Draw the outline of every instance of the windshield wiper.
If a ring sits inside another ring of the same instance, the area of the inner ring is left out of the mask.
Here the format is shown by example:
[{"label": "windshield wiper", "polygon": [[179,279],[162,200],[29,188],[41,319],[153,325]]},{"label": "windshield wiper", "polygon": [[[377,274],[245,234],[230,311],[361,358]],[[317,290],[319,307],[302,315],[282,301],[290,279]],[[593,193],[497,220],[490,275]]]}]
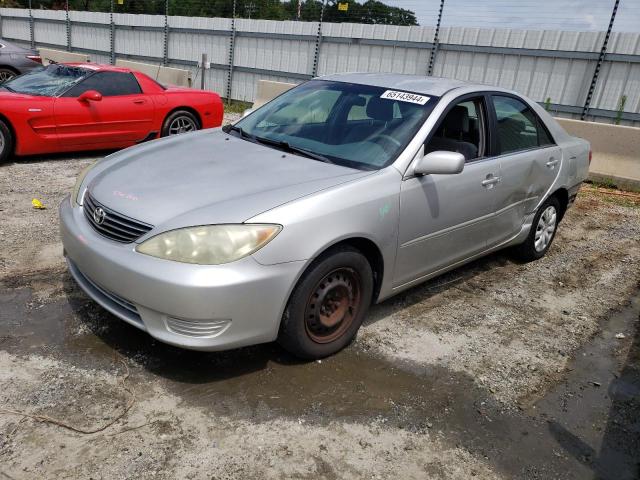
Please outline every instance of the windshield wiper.
[{"label": "windshield wiper", "polygon": [[261,143],[275,146],[289,152],[294,153],[313,159],[321,161],[326,163],[335,164],[332,160],[325,156],[299,147],[294,146],[289,143],[285,141],[268,139],[269,138],[257,137],[253,136],[255,140]]},{"label": "windshield wiper", "polygon": [[232,131],[238,132],[242,138],[247,138],[255,141],[255,137],[251,135],[246,132],[240,127],[230,124],[229,124],[222,127],[222,131],[226,133],[228,133]]},{"label": "windshield wiper", "polygon": [[290,145],[287,141],[274,140],[262,137],[258,137],[245,131],[240,127],[229,124],[221,128],[226,133],[233,131],[238,132],[242,138],[245,138],[252,142],[267,145],[271,145],[292,153],[296,153],[303,156],[327,163],[334,164],[334,162],[325,156],[302,148]]}]

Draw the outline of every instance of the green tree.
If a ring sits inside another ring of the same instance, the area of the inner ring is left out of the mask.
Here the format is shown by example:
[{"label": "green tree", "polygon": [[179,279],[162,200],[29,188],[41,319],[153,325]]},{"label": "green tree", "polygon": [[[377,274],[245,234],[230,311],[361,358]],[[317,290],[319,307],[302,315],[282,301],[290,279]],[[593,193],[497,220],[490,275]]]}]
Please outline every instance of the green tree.
[{"label": "green tree", "polygon": [[[325,9],[324,18],[326,22],[342,22],[396,25],[418,25],[415,13],[406,9],[390,6],[378,0],[367,0],[361,3],[357,0],[328,0]],[[296,20],[298,12],[298,0],[236,0],[236,16],[242,18],[281,20]],[[233,0],[169,0],[169,14],[183,16],[228,17],[233,16]],[[123,0],[122,5],[115,0],[114,10],[119,13],[148,14],[165,14],[165,0]],[[110,12],[111,0],[69,0],[69,8],[74,10]],[[301,21],[318,21],[322,7],[322,0],[304,0],[300,7]],[[66,4],[65,0],[32,0],[33,9],[64,9]],[[28,7],[28,0],[8,0],[17,6]],[[339,10],[338,3],[349,4],[346,11]]]}]

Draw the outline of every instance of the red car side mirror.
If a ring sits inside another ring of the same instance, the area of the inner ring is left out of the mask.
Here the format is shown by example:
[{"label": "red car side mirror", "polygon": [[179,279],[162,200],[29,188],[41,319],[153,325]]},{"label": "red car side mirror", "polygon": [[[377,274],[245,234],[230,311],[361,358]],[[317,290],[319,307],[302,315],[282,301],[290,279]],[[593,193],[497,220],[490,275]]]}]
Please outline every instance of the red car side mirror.
[{"label": "red car side mirror", "polygon": [[88,90],[81,94],[77,99],[81,102],[97,101],[101,101],[102,99],[102,95],[100,92],[93,90]]}]

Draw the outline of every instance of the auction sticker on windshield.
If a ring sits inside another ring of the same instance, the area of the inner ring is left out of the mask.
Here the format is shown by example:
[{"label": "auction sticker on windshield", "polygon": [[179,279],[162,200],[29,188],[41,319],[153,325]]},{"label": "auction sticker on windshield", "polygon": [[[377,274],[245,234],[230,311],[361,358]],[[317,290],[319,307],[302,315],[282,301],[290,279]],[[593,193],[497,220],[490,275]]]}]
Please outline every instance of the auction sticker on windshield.
[{"label": "auction sticker on windshield", "polygon": [[429,99],[429,97],[423,96],[416,94],[406,92],[390,90],[386,90],[381,96],[380,98],[402,101],[421,105],[425,105]]}]

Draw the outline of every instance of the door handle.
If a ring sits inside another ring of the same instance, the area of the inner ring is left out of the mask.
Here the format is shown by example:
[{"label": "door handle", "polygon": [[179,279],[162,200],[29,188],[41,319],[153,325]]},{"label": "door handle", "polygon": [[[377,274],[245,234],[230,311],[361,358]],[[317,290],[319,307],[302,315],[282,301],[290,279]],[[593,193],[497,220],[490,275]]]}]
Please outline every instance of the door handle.
[{"label": "door handle", "polygon": [[497,176],[492,175],[494,174],[490,174],[488,175],[487,175],[486,179],[481,182],[482,186],[486,188],[492,188],[493,186],[501,181],[501,177]]},{"label": "door handle", "polygon": [[556,168],[554,167],[558,164],[559,160],[558,160],[553,157],[551,157],[547,163],[546,161],[546,166],[551,169]]},{"label": "door handle", "polygon": [[145,104],[146,102],[146,100],[142,99],[137,99],[139,100],[134,100],[133,103],[136,104]]}]

